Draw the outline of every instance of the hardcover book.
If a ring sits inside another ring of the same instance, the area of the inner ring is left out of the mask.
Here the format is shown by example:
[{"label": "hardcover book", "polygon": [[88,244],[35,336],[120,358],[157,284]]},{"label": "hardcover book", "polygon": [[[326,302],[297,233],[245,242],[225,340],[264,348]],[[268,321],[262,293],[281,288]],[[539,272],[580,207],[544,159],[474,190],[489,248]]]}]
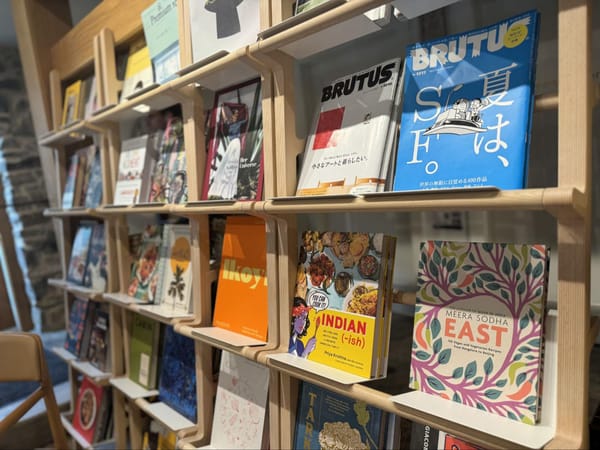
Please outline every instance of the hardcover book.
[{"label": "hardcover book", "polygon": [[401,59],[392,59],[352,74],[345,76],[323,86],[320,93],[320,101],[307,139],[296,192],[297,196],[333,194],[358,194],[384,190],[390,155],[385,149],[393,137],[395,120],[392,113],[397,103],[397,90],[402,71]]},{"label": "hardcover book", "polygon": [[214,409],[210,448],[219,449],[258,449],[265,448],[263,440],[265,433],[269,376],[269,371],[268,367],[224,350],[222,354]]},{"label": "hardcover book", "polygon": [[68,326],[64,344],[64,348],[72,354],[77,357],[83,356],[87,355],[87,351],[94,313],[94,304],[86,299],[75,297],[70,309]]},{"label": "hardcover book", "polygon": [[84,203],[85,208],[95,208],[101,205],[103,192],[102,179],[102,173],[100,149],[96,147],[91,160],[91,163],[89,169],[89,175]]},{"label": "hardcover book", "polygon": [[189,3],[191,34],[193,62],[198,62],[222,51],[231,52],[257,41],[257,34],[260,30],[260,19],[259,15],[261,0],[210,0],[202,2],[190,0]]},{"label": "hardcover book", "polygon": [[141,16],[145,40],[147,44],[154,71],[154,81],[161,84],[173,78],[180,68],[179,31],[177,4],[177,0],[156,0],[153,4],[143,11],[142,10]]},{"label": "hardcover book", "polygon": [[97,152],[97,147],[94,145],[89,145],[78,150],[79,158],[80,170],[81,182],[77,182],[76,186],[79,186],[79,191],[75,194],[73,206],[76,207],[80,207],[85,206],[86,197],[89,189],[88,189],[92,172],[92,168],[94,164],[95,155]]},{"label": "hardcover book", "polygon": [[537,421],[541,387],[541,376],[545,303],[546,299],[549,253],[544,245],[434,241],[422,243],[419,264],[409,387],[414,389],[532,425]]},{"label": "hardcover book", "polygon": [[391,268],[393,264],[396,238],[379,233],[305,231],[302,235],[292,313],[292,320],[288,353],[367,378],[385,375],[386,365],[385,341],[390,323],[385,317],[391,301]]},{"label": "hardcover book", "polygon": [[[268,312],[267,280],[266,273],[266,232],[265,223],[262,219],[250,216],[235,215],[227,217],[224,234],[213,319],[213,326],[232,331],[262,341],[267,340]],[[253,305],[250,307],[242,307],[243,304]]]},{"label": "hardcover book", "polygon": [[413,421],[411,431],[410,448],[413,449],[450,450],[480,450],[479,448],[465,441],[443,431],[434,428],[428,425],[424,425]]},{"label": "hardcover book", "polygon": [[83,285],[89,249],[93,228],[95,224],[94,222],[81,222],[76,232],[72,245],[71,252],[67,274],[67,281],[71,282],[78,285]]},{"label": "hardcover book", "polygon": [[164,335],[161,365],[159,379],[159,400],[163,402],[191,421],[196,423],[197,409],[196,381],[195,350],[194,340],[175,332],[172,326],[166,326]]},{"label": "hardcover book", "polygon": [[294,448],[327,449],[331,448],[342,449],[374,449],[383,448],[385,441],[385,434],[387,415],[381,410],[365,403],[327,390],[307,382],[302,382],[297,406]]},{"label": "hardcover book", "polygon": [[94,224],[91,235],[87,260],[84,278],[84,286],[103,292],[106,290],[107,276],[107,272],[106,268],[107,262],[105,236],[105,225],[102,221]]},{"label": "hardcover book", "polygon": [[62,198],[62,209],[69,209],[76,205],[74,203],[75,199],[75,193],[81,189],[82,178],[80,174],[81,172],[80,157],[79,153],[74,153],[70,158],[70,162]]},{"label": "hardcover book", "polygon": [[263,181],[263,140],[261,79],[255,79],[245,83],[217,92],[215,96],[215,103],[210,115],[208,156],[202,194],[202,199],[207,200],[213,199],[258,200],[262,199]]},{"label": "hardcover book", "polygon": [[127,100],[131,96],[137,92],[150,86],[154,83],[154,79],[149,49],[147,45],[136,42],[130,48],[128,56],[122,90],[120,100],[122,102]]},{"label": "hardcover book", "polygon": [[88,119],[92,117],[94,113],[98,108],[98,101],[97,84],[96,77],[93,75],[87,79],[87,88],[85,94],[83,98],[83,109],[84,107],[83,115],[84,119]]},{"label": "hardcover book", "polygon": [[130,369],[129,378],[149,390],[156,388],[160,345],[161,323],[155,320],[134,312],[131,334],[130,347]]},{"label": "hardcover book", "polygon": [[89,362],[103,372],[110,372],[111,368],[111,362],[109,345],[110,341],[109,336],[109,316],[108,312],[98,307],[95,309],[94,320],[94,324],[91,331],[90,340],[87,356]]},{"label": "hardcover book", "polygon": [[66,87],[65,91],[62,115],[61,126],[66,126],[80,119],[80,106],[81,100],[82,80],[77,80]]},{"label": "hardcover book", "polygon": [[149,145],[149,135],[142,136],[129,139],[123,141],[119,158],[119,165],[113,203],[116,205],[131,205],[143,201],[148,198],[150,186],[150,174],[152,169],[151,165],[154,157],[151,147]]},{"label": "hardcover book", "polygon": [[191,246],[190,226],[185,224],[180,225],[168,224],[163,227],[163,237],[160,252],[160,256],[157,292],[155,303],[160,303],[160,307],[167,311],[178,313],[189,313],[192,309],[192,279]]},{"label": "hardcover book", "polygon": [[144,228],[141,239],[141,243],[136,257],[133,264],[127,294],[138,299],[142,302],[148,302],[153,303],[155,299],[157,286],[159,279],[159,256],[162,237],[162,225],[149,225]]},{"label": "hardcover book", "polygon": [[397,152],[395,179],[393,189],[399,191],[457,188],[492,187],[500,189],[520,189],[526,186],[538,35],[538,12],[530,11],[490,26],[432,41],[412,45],[407,48],[406,67],[400,137]]},{"label": "hardcover book", "polygon": [[74,429],[90,444],[94,443],[97,431],[103,424],[106,420],[106,408],[109,396],[107,390],[96,384],[87,377],[84,376],[78,391],[72,422]]}]

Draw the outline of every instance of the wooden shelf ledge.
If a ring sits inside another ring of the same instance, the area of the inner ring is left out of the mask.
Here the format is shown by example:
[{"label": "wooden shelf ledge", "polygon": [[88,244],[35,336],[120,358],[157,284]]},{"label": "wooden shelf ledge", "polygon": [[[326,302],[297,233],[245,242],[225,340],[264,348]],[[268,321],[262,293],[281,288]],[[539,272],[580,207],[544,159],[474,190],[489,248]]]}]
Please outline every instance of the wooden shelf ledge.
[{"label": "wooden shelf ledge", "polygon": [[76,430],[71,421],[72,419],[72,413],[63,413],[60,417],[63,426],[68,434],[75,440],[79,447],[87,450],[93,448],[92,444],[90,443]]},{"label": "wooden shelf ledge", "polygon": [[112,386],[123,394],[131,400],[135,400],[139,398],[144,398],[155,397],[159,394],[158,390],[150,390],[146,389],[132,380],[125,376],[122,377],[112,378],[109,381]]},{"label": "wooden shelf ledge", "polygon": [[73,208],[66,209],[56,208],[48,208],[44,210],[43,215],[46,217],[55,217],[59,218],[66,217],[83,217],[100,218],[103,216],[94,208],[77,207]]},{"label": "wooden shelf ledge", "polygon": [[[176,432],[194,427],[196,425],[185,417],[162,402],[150,402],[142,397],[135,400],[135,404],[144,412],[159,422],[164,426],[171,431]],[[198,415],[202,413],[202,411],[198,411]]]},{"label": "wooden shelf ledge", "polygon": [[84,298],[93,301],[99,302],[103,301],[103,292],[82,286],[77,285],[68,281],[64,279],[48,279],[47,282],[49,286],[55,287],[66,291],[76,296]]},{"label": "wooden shelf ledge", "polygon": [[103,217],[128,215],[132,215],[139,214],[137,215],[152,214],[170,214],[174,205],[158,203],[143,203],[145,204],[127,205],[104,205],[96,209],[99,215]]},{"label": "wooden shelf ledge", "polygon": [[104,372],[100,370],[87,361],[71,360],[70,365],[73,369],[83,374],[99,385],[105,386],[109,384],[109,381],[112,376],[112,374],[108,372]]},{"label": "wooden shelf ledge", "polygon": [[102,131],[97,127],[95,126],[87,120],[81,120],[62,129],[53,131],[43,136],[38,140],[38,144],[43,147],[48,147],[55,148],[84,141],[86,138],[90,137],[90,134],[96,133]]}]

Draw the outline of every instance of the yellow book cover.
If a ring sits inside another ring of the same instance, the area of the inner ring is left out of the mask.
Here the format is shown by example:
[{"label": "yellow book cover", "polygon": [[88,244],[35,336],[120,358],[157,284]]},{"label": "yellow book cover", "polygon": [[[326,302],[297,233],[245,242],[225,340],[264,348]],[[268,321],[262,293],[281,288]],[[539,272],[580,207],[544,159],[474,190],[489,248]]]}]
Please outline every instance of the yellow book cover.
[{"label": "yellow book cover", "polygon": [[132,47],[128,56],[125,74],[121,96],[121,101],[125,100],[136,92],[153,84],[153,72],[149,50],[147,46],[143,44],[140,48]]},{"label": "yellow book cover", "polygon": [[71,84],[66,88],[65,92],[61,125],[65,126],[79,119],[80,117],[80,99],[82,83],[80,79]]},{"label": "yellow book cover", "polygon": [[213,326],[221,328],[263,341],[267,340],[268,312],[266,266],[266,231],[264,221],[258,218],[247,216],[228,216],[223,239],[222,256],[218,280],[213,321]]}]

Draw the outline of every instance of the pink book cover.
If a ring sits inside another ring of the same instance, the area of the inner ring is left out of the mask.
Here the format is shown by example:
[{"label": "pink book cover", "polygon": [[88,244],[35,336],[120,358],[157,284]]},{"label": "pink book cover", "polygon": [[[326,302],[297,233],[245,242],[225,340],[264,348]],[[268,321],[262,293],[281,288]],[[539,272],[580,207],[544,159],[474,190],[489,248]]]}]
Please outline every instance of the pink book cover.
[{"label": "pink book cover", "polygon": [[543,354],[543,321],[547,291],[548,249],[543,245],[433,241],[422,243],[419,263],[409,386],[414,389],[532,425],[538,420]]}]

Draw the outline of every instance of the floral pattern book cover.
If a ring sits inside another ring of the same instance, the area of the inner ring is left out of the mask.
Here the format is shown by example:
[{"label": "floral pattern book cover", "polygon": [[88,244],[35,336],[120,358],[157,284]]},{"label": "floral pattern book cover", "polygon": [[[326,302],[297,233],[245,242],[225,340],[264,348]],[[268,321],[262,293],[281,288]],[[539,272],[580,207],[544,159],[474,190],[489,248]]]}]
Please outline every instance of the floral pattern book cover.
[{"label": "floral pattern book cover", "polygon": [[538,420],[543,354],[543,334],[549,250],[543,245],[433,241],[422,242],[419,264],[409,386],[413,389],[529,424],[534,424]]}]

